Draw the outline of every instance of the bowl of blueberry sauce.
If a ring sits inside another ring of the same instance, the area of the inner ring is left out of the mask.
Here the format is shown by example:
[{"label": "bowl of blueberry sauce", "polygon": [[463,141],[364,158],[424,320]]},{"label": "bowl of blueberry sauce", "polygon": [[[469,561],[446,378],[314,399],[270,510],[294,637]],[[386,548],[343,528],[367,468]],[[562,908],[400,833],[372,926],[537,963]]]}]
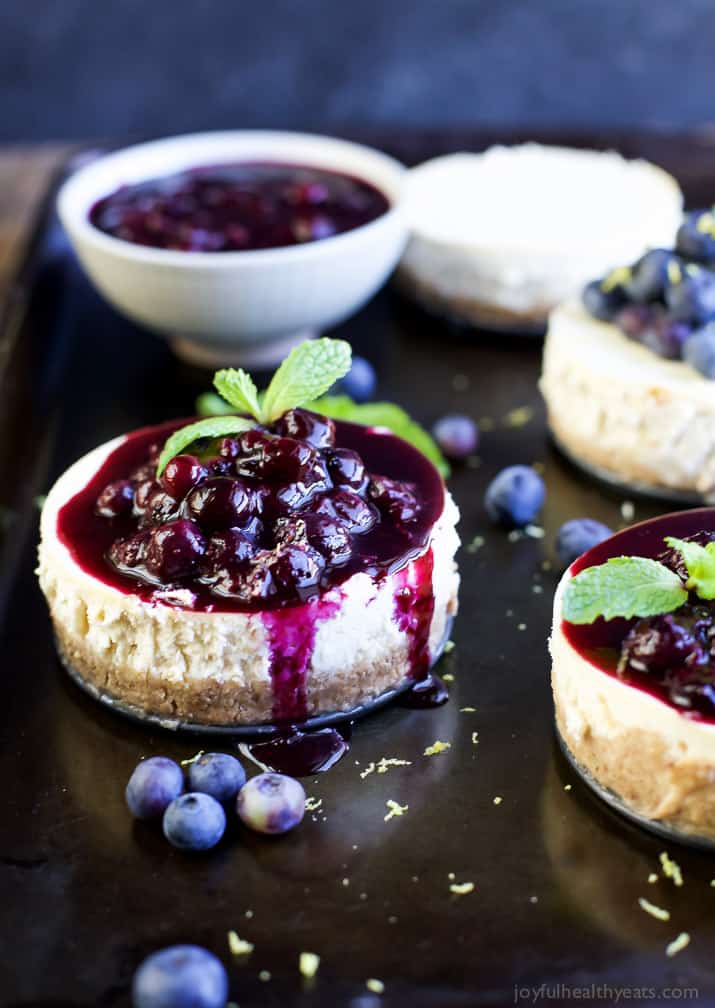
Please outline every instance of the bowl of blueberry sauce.
[{"label": "bowl of blueberry sauce", "polygon": [[360,308],[386,281],[404,248],[406,233],[401,201],[404,167],[389,156],[371,148],[333,138],[288,132],[237,131],[189,135],[132,146],[95,160],[70,177],[58,194],[58,213],[88,277],[111,304],[134,321],[166,337],[180,357],[204,366],[232,363],[267,365],[281,359],[294,343],[340,322]]}]

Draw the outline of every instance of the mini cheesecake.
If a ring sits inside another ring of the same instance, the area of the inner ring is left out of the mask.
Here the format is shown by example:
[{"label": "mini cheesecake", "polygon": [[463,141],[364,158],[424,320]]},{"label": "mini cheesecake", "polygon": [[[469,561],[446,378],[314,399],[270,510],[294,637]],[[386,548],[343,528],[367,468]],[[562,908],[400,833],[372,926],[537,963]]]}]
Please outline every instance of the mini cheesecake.
[{"label": "mini cheesecake", "polygon": [[676,181],[659,167],[642,160],[629,161],[614,153],[524,144],[493,147],[482,153],[458,153],[430,160],[409,172],[403,202],[411,236],[396,276],[398,286],[429,310],[463,323],[486,328],[543,332],[551,308],[574,294],[593,276],[641,254],[647,248],[673,241],[682,210],[682,196]]},{"label": "mini cheesecake", "polygon": [[164,442],[181,424],[175,423],[136,431],[95,449],[68,469],[51,489],[42,512],[38,578],[49,605],[60,656],[73,675],[103,699],[160,719],[199,725],[242,726],[302,721],[313,716],[349,711],[424,677],[440,650],[457,607],[457,510],[435,468],[416,449],[387,431],[334,421],[294,408],[274,424],[220,440],[198,442],[197,454],[176,456],[157,480],[157,461]]},{"label": "mini cheesecake", "polygon": [[623,808],[654,823],[673,828],[686,836],[715,842],[715,603],[699,600],[692,591],[675,611],[644,618],[597,620],[582,626],[564,619],[564,595],[569,581],[585,569],[606,563],[609,558],[627,556],[655,558],[684,580],[688,577],[678,552],[664,543],[666,535],[704,545],[715,540],[715,508],[666,515],[626,529],[585,553],[566,571],[556,593],[550,648],[552,660],[552,684],[558,733],[576,763],[598,786],[612,793]]}]

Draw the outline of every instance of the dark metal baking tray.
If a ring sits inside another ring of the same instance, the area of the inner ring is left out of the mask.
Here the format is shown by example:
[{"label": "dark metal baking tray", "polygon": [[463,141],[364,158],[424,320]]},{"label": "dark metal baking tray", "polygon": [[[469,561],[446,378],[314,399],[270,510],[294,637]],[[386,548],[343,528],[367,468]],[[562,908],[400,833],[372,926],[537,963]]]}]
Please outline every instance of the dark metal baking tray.
[{"label": "dark metal baking tray", "polygon": [[[355,725],[350,753],[328,773],[306,782],[308,793],[323,802],[298,831],[279,840],[248,835],[237,828],[212,854],[191,858],[170,848],[154,829],[133,824],[122,801],[125,781],[139,757],[162,752],[183,759],[195,753],[197,741],[122,719],[81,693],[56,660],[46,609],[33,575],[38,515],[35,499],[75,457],[121,431],[186,413],[210,377],[174,360],[165,344],[115,315],[88,286],[49,213],[44,212],[0,335],[0,498],[4,530],[0,548],[1,800],[0,807],[0,1004],[14,1008],[128,1007],[131,975],[144,954],[172,942],[198,942],[216,951],[229,966],[232,998],[243,1008],[457,1008],[534,1001],[527,988],[541,988],[541,1003],[572,1002],[574,989],[651,990],[648,1004],[670,1003],[666,988],[697,988],[702,1004],[715,1000],[713,856],[671,844],[668,851],[681,865],[686,884],[648,883],[665,842],[621,819],[590,793],[561,756],[554,740],[546,642],[556,572],[548,569],[554,532],[565,518],[588,515],[619,527],[623,496],[579,474],[549,446],[537,386],[540,351],[535,340],[463,332],[429,318],[387,290],[338,331],[378,365],[380,395],[402,402],[427,425],[449,409],[492,420],[483,424],[478,466],[458,469],[450,483],[462,512],[461,612],[440,671],[454,677],[450,703],[430,712],[390,706]],[[544,538],[510,536],[487,525],[481,502],[486,483],[504,464],[541,462],[549,491],[543,515]],[[715,146],[712,137],[549,136],[544,139],[598,144],[652,157],[677,172],[693,204],[715,197]],[[496,137],[484,132],[423,133],[361,134],[411,162],[448,150],[482,147]],[[226,938],[231,928],[256,946],[246,962],[230,959]],[[321,955],[319,975],[308,985],[297,972],[301,950]],[[360,773],[383,756],[410,760],[412,765],[361,778]],[[638,907],[641,895],[672,912],[669,923],[654,920]],[[673,959],[664,948],[681,930],[691,933],[691,945]],[[410,808],[404,816],[383,822],[389,797]],[[656,514],[658,503],[633,498],[638,519]],[[451,877],[475,883],[470,895],[450,894]],[[437,739],[452,744],[445,753],[427,758],[423,750]],[[382,998],[366,990],[368,977],[384,981]]]}]

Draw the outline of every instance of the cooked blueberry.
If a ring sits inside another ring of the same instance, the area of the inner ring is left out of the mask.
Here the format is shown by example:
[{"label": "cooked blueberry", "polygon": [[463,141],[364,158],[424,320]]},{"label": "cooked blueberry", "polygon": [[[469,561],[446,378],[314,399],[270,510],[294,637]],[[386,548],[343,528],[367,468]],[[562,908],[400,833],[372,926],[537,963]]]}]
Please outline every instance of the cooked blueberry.
[{"label": "cooked blueberry", "polygon": [[560,562],[565,567],[569,567],[571,563],[585,552],[611,536],[613,532],[608,526],[593,519],[583,518],[581,519],[573,519],[564,523],[558,530],[555,543],[556,552]]},{"label": "cooked blueberry", "polygon": [[238,566],[251,559],[257,551],[254,539],[243,530],[235,529],[229,529],[223,532],[215,533],[208,541],[201,571],[207,571]]},{"label": "cooked blueberry", "polygon": [[676,240],[676,250],[685,257],[707,263],[715,262],[715,214],[710,210],[697,210],[687,213],[678,230]]},{"label": "cooked blueberry", "polygon": [[684,343],[682,349],[682,356],[685,361],[707,378],[715,380],[715,323],[711,323],[692,333]]},{"label": "cooked blueberry", "polygon": [[281,591],[289,595],[294,594],[300,595],[310,589],[318,586],[325,564],[323,556],[309,544],[293,543],[278,548],[271,564],[271,573],[276,584]]},{"label": "cooked blueberry", "polygon": [[227,476],[235,473],[234,460],[220,455],[211,455],[206,458],[203,463],[208,473],[213,476]]},{"label": "cooked blueberry", "polygon": [[341,520],[326,515],[314,514],[305,515],[307,528],[308,540],[331,564],[336,565],[344,563],[350,558],[352,551],[352,542],[350,534],[346,526]]},{"label": "cooked blueberry", "polygon": [[157,756],[141,761],[134,770],[126,787],[125,798],[130,811],[136,819],[149,819],[161,817],[167,808],[183,791],[183,774],[178,764],[169,758]]},{"label": "cooked blueberry", "polygon": [[194,522],[184,519],[180,519],[168,523],[153,530],[149,538],[145,560],[148,571],[165,583],[178,579],[189,577],[195,573],[205,550],[205,540],[199,528]]},{"label": "cooked blueberry", "polygon": [[362,534],[369,531],[374,525],[377,519],[377,511],[351,490],[342,489],[318,498],[311,508],[314,513],[321,514],[340,519],[353,534]]},{"label": "cooked blueberry", "polygon": [[268,485],[262,489],[261,498],[263,511],[270,518],[274,518],[289,515],[303,508],[311,500],[312,492],[301,482],[291,482],[284,484]]},{"label": "cooked blueberry", "polygon": [[152,476],[139,482],[135,485],[133,510],[136,517],[142,516],[149,506],[151,498],[158,493],[164,493],[163,486]]},{"label": "cooked blueberry", "polygon": [[381,511],[389,516],[397,523],[408,523],[416,518],[420,510],[418,501],[411,487],[406,483],[383,476],[372,476],[370,481],[369,494]]},{"label": "cooked blueberry", "polygon": [[185,454],[176,456],[168,462],[161,477],[161,482],[167,492],[177,500],[182,500],[197,483],[206,476],[207,472],[203,464],[195,456]]},{"label": "cooked blueberry", "polygon": [[545,487],[542,479],[530,466],[514,465],[504,469],[492,480],[487,489],[484,500],[486,511],[492,520],[507,527],[523,527],[535,519],[544,503],[545,495]]},{"label": "cooked blueberry", "polygon": [[624,285],[626,297],[633,302],[646,303],[662,299],[672,276],[678,276],[682,267],[681,259],[671,251],[666,249],[652,249],[644,254],[631,269],[629,278]]},{"label": "cooked blueberry", "polygon": [[357,452],[344,448],[334,448],[327,453],[327,467],[330,478],[336,487],[346,487],[358,493],[363,492],[367,484],[365,466]]},{"label": "cooked blueberry", "polygon": [[145,531],[126,538],[117,539],[111,546],[108,552],[109,560],[120,569],[127,568],[131,569],[142,565],[145,560],[150,533]]},{"label": "cooked blueberry", "polygon": [[681,681],[676,678],[669,682],[669,695],[672,702],[683,709],[697,711],[711,718],[715,712],[715,682],[710,678],[704,678]]},{"label": "cooked blueberry", "polygon": [[240,525],[251,516],[252,496],[245,484],[240,480],[223,477],[211,477],[192,490],[186,500],[188,512],[206,530],[212,531]]},{"label": "cooked blueberry", "polygon": [[211,795],[198,792],[190,792],[177,798],[167,807],[163,817],[163,831],[166,838],[173,846],[183,850],[203,851],[214,847],[221,839],[225,831],[226,819],[224,810],[220,803]]},{"label": "cooked blueberry", "polygon": [[188,773],[189,785],[192,791],[207,794],[211,796],[221,803],[225,803],[234,799],[246,780],[245,770],[239,761],[234,757],[225,753],[210,753],[203,754],[189,764]]},{"label": "cooked blueberry", "polygon": [[666,302],[672,318],[699,326],[715,319],[715,274],[704,268],[693,264],[689,264],[680,270],[679,280],[672,280],[666,291]]},{"label": "cooked blueberry", "polygon": [[142,962],[134,976],[132,988],[132,998],[133,1008],[225,1008],[228,995],[228,981],[226,972],[220,961],[204,948],[192,945],[175,945],[153,953]]},{"label": "cooked blueberry", "polygon": [[582,302],[587,311],[594,317],[602,321],[612,321],[617,313],[626,303],[626,297],[622,284],[616,284],[610,286],[599,280],[594,280],[585,286],[582,292]]},{"label": "cooked blueberry", "polygon": [[365,403],[374,397],[377,381],[375,370],[371,363],[361,356],[353,356],[350,371],[337,382],[334,388],[335,393],[347,395],[358,403]]},{"label": "cooked blueberry", "polygon": [[249,780],[240,790],[237,799],[237,812],[244,824],[258,832],[268,834],[282,834],[292,829],[300,823],[304,816],[306,795],[303,787],[297,780],[285,775],[274,773],[262,773]]},{"label": "cooked blueberry", "polygon": [[458,414],[449,414],[438,420],[433,429],[433,433],[435,440],[446,457],[455,461],[461,461],[474,452],[477,446],[478,436],[477,426],[470,417]]},{"label": "cooked blueberry", "polygon": [[300,408],[295,408],[287,411],[276,423],[275,428],[278,434],[291,438],[305,441],[317,448],[324,448],[331,447],[335,441],[335,426],[332,420],[316,413]]},{"label": "cooked blueberry", "polygon": [[642,619],[630,630],[622,645],[622,657],[638,671],[659,672],[684,668],[692,670],[706,663],[707,657],[702,644],[697,638],[692,629],[681,624],[673,613]]},{"label": "cooked blueberry", "polygon": [[97,498],[96,510],[99,515],[106,518],[114,518],[129,514],[132,510],[134,491],[131,483],[127,480],[118,480],[107,485]]},{"label": "cooked blueberry", "polygon": [[235,459],[240,453],[240,447],[239,442],[237,439],[230,437],[225,437],[221,439],[219,447],[219,454],[222,458],[231,459]]}]

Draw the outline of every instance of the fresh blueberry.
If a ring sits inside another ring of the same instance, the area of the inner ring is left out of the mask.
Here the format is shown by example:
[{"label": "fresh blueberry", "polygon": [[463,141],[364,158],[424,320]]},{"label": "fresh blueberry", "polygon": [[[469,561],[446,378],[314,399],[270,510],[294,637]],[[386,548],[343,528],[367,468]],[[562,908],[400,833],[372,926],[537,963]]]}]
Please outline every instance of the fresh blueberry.
[{"label": "fresh blueberry", "polygon": [[655,306],[645,305],[627,305],[616,313],[613,320],[615,325],[630,339],[639,340],[646,331],[653,326],[655,320],[658,316]]},{"label": "fresh blueberry", "polygon": [[628,299],[637,303],[648,303],[662,298],[672,276],[677,276],[682,265],[680,259],[668,249],[651,249],[643,255],[631,269],[629,278],[624,285],[625,294]]},{"label": "fresh blueberry", "polygon": [[644,346],[665,359],[679,359],[682,354],[683,345],[692,333],[691,327],[687,323],[671,319],[665,314],[661,314],[640,334],[639,339]]},{"label": "fresh blueberry", "polygon": [[438,420],[434,426],[433,433],[435,440],[446,457],[454,461],[463,460],[474,452],[477,446],[478,438],[478,432],[476,424],[470,417],[458,414],[449,414]]},{"label": "fresh blueberry", "polygon": [[607,277],[602,280],[596,280],[591,282],[584,287],[581,297],[583,305],[592,316],[600,320],[609,322],[613,320],[615,315],[626,304],[626,296],[622,283],[610,284]]},{"label": "fresh blueberry", "polygon": [[672,318],[697,325],[702,325],[715,319],[715,274],[704,268],[691,263],[679,270],[679,278],[672,280],[665,293],[667,305]]},{"label": "fresh blueberry", "polygon": [[595,520],[587,518],[569,520],[560,527],[556,536],[555,547],[559,560],[564,567],[570,566],[574,560],[585,552],[613,535],[612,530],[604,524]]},{"label": "fresh blueberry", "polygon": [[204,948],[192,945],[175,945],[156,952],[146,958],[135,972],[132,988],[132,1000],[134,1008],[225,1008],[228,995],[228,981],[226,972],[220,961]]},{"label": "fresh blueberry", "polygon": [[486,511],[492,520],[507,527],[522,527],[534,520],[543,505],[545,497],[545,488],[543,480],[531,467],[523,465],[514,465],[504,469],[492,480],[487,489],[484,500]]},{"label": "fresh blueberry", "polygon": [[166,839],[174,846],[183,850],[202,851],[214,847],[222,837],[226,827],[226,818],[224,810],[220,803],[210,795],[197,792],[190,792],[175,799],[166,809],[163,819],[163,829]]},{"label": "fresh blueberry", "polygon": [[282,774],[272,773],[262,773],[249,780],[239,792],[237,799],[237,812],[244,824],[258,832],[268,834],[282,834],[292,829],[300,823],[304,816],[306,795],[302,785],[295,779]]},{"label": "fresh blueberry", "polygon": [[246,780],[245,770],[239,761],[233,756],[223,753],[203,753],[200,757],[189,764],[188,773],[189,785],[192,791],[207,794],[211,796],[221,803],[225,803],[233,800]]},{"label": "fresh blueberry", "polygon": [[336,384],[334,391],[348,396],[358,403],[368,402],[374,395],[377,381],[375,370],[371,363],[361,356],[353,356],[350,371]]},{"label": "fresh blueberry", "polygon": [[683,344],[682,355],[684,360],[707,378],[715,380],[715,323],[710,323],[692,334]]},{"label": "fresh blueberry", "polygon": [[144,760],[137,765],[130,778],[125,791],[126,802],[133,816],[139,819],[149,819],[161,817],[167,808],[183,791],[183,774],[178,764],[169,758],[158,756]]},{"label": "fresh blueberry", "polygon": [[697,260],[704,263],[710,263],[715,262],[715,214],[710,210],[697,210],[686,214],[682,224],[678,230],[676,240],[676,249],[679,253],[687,258]]}]

